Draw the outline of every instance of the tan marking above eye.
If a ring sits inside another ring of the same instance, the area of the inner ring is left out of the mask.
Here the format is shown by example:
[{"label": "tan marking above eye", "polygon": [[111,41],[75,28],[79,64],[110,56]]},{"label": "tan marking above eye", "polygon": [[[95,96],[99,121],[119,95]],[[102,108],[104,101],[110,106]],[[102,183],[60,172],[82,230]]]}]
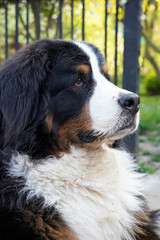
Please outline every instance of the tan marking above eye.
[{"label": "tan marking above eye", "polygon": [[102,67],[102,70],[104,74],[108,74],[108,68],[106,64],[105,63]]},{"label": "tan marking above eye", "polygon": [[86,73],[85,74],[90,72],[90,66],[85,64],[83,64],[76,67],[76,69],[82,73]]}]

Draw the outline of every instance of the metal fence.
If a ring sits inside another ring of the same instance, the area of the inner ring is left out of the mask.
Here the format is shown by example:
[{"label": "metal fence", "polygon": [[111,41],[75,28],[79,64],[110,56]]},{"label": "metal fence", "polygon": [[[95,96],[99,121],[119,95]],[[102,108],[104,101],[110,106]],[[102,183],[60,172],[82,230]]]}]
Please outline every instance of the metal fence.
[{"label": "metal fence", "polygon": [[[81,15],[81,39],[85,41],[85,25],[87,21],[86,16],[86,5],[85,0],[58,0],[60,1],[54,0],[14,0],[0,0],[0,5],[1,13],[3,10],[4,16],[4,30],[5,40],[4,59],[2,57],[1,61],[9,56],[9,41],[10,39],[8,26],[9,26],[8,20],[9,14],[8,9],[10,5],[14,6],[15,10],[14,19],[15,17],[15,29],[14,33],[15,37],[14,48],[16,52],[20,47],[21,40],[19,38],[19,19],[23,17],[20,15],[19,8],[19,4],[23,2],[23,6],[25,9],[25,23],[23,19],[23,23],[25,34],[25,44],[28,44],[32,40],[41,38],[41,17],[42,5],[49,4],[49,6],[56,5],[58,10],[57,13],[57,37],[63,39],[64,35],[63,32],[63,28],[65,23],[62,21],[62,17],[64,8],[64,3],[70,5],[70,39],[74,39],[74,24],[75,20],[74,11],[74,6],[77,1],[81,4],[82,8]],[[140,48],[140,22],[141,4],[141,0],[126,0],[123,5],[124,11],[124,46],[123,69],[123,83],[122,85],[124,88],[134,92],[138,92],[139,86],[139,74],[138,59]],[[118,26],[119,16],[120,0],[113,0],[115,9],[115,35],[113,44],[114,46],[114,76],[113,81],[116,85],[118,81],[117,71],[118,67],[117,63],[118,36]],[[108,34],[108,6],[111,0],[104,0],[104,20],[102,23],[104,27],[104,53],[107,62],[108,52],[107,46]],[[35,38],[31,40],[30,29],[30,18],[31,12],[30,5],[34,3],[35,15]],[[136,135],[135,135],[124,141],[127,143],[128,147],[131,152],[136,152]],[[2,53],[2,49],[1,47],[0,56]],[[43,10],[46,8],[43,6]]]}]

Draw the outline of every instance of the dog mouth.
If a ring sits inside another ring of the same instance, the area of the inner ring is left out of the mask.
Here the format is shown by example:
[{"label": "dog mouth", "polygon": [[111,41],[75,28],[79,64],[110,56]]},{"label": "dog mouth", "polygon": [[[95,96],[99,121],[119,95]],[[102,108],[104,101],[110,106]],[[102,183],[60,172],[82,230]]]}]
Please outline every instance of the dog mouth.
[{"label": "dog mouth", "polygon": [[131,122],[126,125],[124,125],[116,129],[115,130],[113,133],[106,135],[106,138],[113,139],[113,140],[117,140],[123,138],[124,136],[132,134],[137,128],[137,125],[135,121],[133,121]]},{"label": "dog mouth", "polygon": [[114,140],[114,141],[122,138],[127,135],[132,134],[137,128],[138,127],[137,114],[134,116],[129,116],[129,114],[126,118],[126,116],[121,117],[120,119],[115,125],[112,129],[104,131],[105,132],[91,130],[83,132],[78,133],[78,137],[82,142],[87,143],[91,143],[97,140],[102,141],[106,139],[110,140]]},{"label": "dog mouth", "polygon": [[91,131],[87,131],[78,133],[78,137],[82,142],[87,143],[91,143],[98,139],[101,139],[103,136],[103,134],[99,132],[94,132],[94,130],[89,130]]},{"label": "dog mouth", "polygon": [[124,136],[132,134],[138,128],[139,122],[139,111],[134,114],[126,114],[126,112],[121,112],[121,114],[119,118],[119,120],[111,130],[107,135],[106,133],[106,138],[112,139],[113,138],[115,140],[125,137]]}]

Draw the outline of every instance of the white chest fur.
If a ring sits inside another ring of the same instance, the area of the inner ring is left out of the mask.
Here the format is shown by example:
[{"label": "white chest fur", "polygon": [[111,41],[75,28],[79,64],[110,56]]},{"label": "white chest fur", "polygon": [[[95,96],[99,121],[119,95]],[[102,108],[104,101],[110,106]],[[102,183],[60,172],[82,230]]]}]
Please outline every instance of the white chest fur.
[{"label": "white chest fur", "polygon": [[63,219],[74,232],[79,240],[120,240],[124,238],[128,240],[132,239],[131,235],[134,224],[135,224],[134,213],[141,210],[141,201],[136,196],[142,194],[141,183],[141,175],[135,172],[135,166],[132,159],[127,153],[109,148],[104,145],[95,152],[72,148],[72,154],[66,154],[58,160],[52,157],[33,163],[31,161],[27,155],[17,155],[12,157],[10,168],[10,173],[15,176],[23,176],[27,182],[24,190],[29,190],[29,198],[35,196],[43,196],[45,200],[45,206],[54,206],[58,211]]}]

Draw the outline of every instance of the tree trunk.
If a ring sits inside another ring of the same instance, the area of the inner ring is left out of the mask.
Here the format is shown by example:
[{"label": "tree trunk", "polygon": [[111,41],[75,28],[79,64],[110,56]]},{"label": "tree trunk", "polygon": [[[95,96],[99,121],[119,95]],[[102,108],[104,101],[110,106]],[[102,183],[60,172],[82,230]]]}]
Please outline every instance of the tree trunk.
[{"label": "tree trunk", "polygon": [[35,30],[35,37],[36,39],[37,27],[37,8],[36,10],[37,1],[35,0],[30,0],[31,8],[34,16]]},{"label": "tree trunk", "polygon": [[146,47],[146,51],[145,56],[149,62],[150,62],[154,69],[156,73],[157,77],[160,83],[160,69],[154,58],[152,57],[147,46]]}]

